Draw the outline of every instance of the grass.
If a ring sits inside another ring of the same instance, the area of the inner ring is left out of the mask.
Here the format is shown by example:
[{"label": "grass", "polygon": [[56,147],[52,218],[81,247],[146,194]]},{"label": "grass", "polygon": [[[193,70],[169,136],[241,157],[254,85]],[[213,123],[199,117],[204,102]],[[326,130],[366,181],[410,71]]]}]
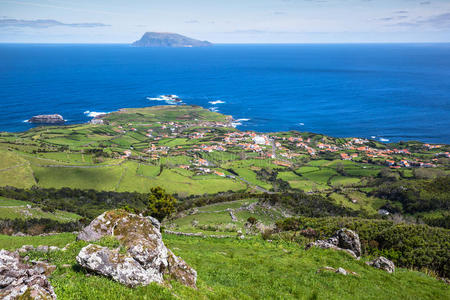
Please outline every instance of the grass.
[{"label": "grass", "polygon": [[319,184],[327,184],[327,183],[331,176],[333,176],[337,175],[337,172],[331,169],[321,169],[321,170],[313,172],[311,172],[303,174],[304,177]]},{"label": "grass", "polygon": [[23,201],[19,200],[2,197],[0,195],[0,208],[6,206],[24,206],[28,204],[31,205],[33,204],[30,202]]},{"label": "grass", "polygon": [[33,166],[34,174],[39,184],[39,186],[47,188],[53,187],[54,188],[60,188],[64,187],[88,189],[105,190],[114,190],[122,174],[122,166],[103,167],[93,168],[42,167]]},{"label": "grass", "polygon": [[16,236],[0,235],[0,249],[13,250],[19,248],[24,245],[31,245],[35,246],[44,245],[62,247],[69,243],[74,242],[76,236],[71,233],[61,233],[53,235],[45,236]]},{"label": "grass", "polygon": [[[253,217],[265,224],[272,224],[277,220],[283,217],[282,216],[281,212],[275,208],[270,209],[259,206],[258,205],[254,207],[252,212],[245,210],[237,210],[237,209],[258,201],[255,197],[254,199],[245,199],[209,205],[198,208],[198,213],[194,214],[190,214],[173,220],[167,221],[165,225],[169,228],[175,227],[177,231],[188,232],[202,232],[206,234],[219,234],[234,235],[238,229],[244,230],[244,225],[249,217]],[[233,222],[227,209],[233,209],[237,220]],[[192,223],[194,220],[198,222],[198,226],[193,226]]]},{"label": "grass", "polygon": [[[43,212],[40,208],[29,202],[5,198],[0,196],[0,219],[25,219],[38,218],[36,219],[44,218],[54,220],[61,222],[68,222],[75,221],[81,218],[79,215],[72,213],[58,210],[54,212]],[[28,209],[27,205],[32,206]]]},{"label": "grass", "polygon": [[[46,259],[57,266],[56,270],[49,279],[59,299],[247,299],[447,299],[450,291],[448,285],[422,273],[401,269],[397,269],[393,275],[366,265],[361,261],[356,261],[344,253],[330,250],[314,249],[306,251],[298,244],[275,241],[269,244],[258,237],[247,240],[225,239],[205,239],[194,237],[175,236],[165,234],[164,243],[198,272],[197,289],[188,288],[172,281],[169,287],[152,284],[146,287],[128,288],[103,276],[93,275],[87,277],[85,271],[76,265],[75,256],[86,243],[82,241],[73,243],[66,252],[30,253],[31,259]],[[12,249],[25,244],[43,244],[61,246],[68,242],[74,241],[74,236],[69,234],[55,236],[30,238],[0,236],[0,247]],[[329,272],[316,272],[324,266],[339,267],[356,272],[359,276],[345,276]]]},{"label": "grass", "polygon": [[5,150],[1,150],[0,153],[1,158],[0,161],[0,186],[5,186],[9,185],[24,188],[28,188],[36,184],[33,174],[28,162],[16,153]]},{"label": "grass", "polygon": [[272,187],[272,185],[263,181],[258,179],[256,173],[250,169],[246,168],[238,168],[233,170],[241,177],[245,179],[251,183],[251,184],[262,187],[266,189],[271,189]]}]

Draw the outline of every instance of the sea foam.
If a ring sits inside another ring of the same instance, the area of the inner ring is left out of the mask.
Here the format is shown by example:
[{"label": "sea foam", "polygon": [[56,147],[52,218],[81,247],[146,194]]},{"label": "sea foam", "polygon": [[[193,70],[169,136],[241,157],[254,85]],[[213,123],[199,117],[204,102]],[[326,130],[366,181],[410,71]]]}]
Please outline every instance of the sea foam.
[{"label": "sea foam", "polygon": [[[161,95],[157,97],[146,97],[147,100],[152,101],[163,101],[171,105],[181,104],[182,102],[177,95],[169,95],[173,97],[169,97],[168,95]],[[175,101],[175,99],[178,99],[178,101]]]},{"label": "sea foam", "polygon": [[227,102],[221,100],[217,100],[215,101],[210,101],[207,103],[213,104],[211,105],[223,104]]},{"label": "sea foam", "polygon": [[96,117],[107,114],[107,112],[100,112],[90,111],[86,111],[83,113],[89,117],[95,118]]}]

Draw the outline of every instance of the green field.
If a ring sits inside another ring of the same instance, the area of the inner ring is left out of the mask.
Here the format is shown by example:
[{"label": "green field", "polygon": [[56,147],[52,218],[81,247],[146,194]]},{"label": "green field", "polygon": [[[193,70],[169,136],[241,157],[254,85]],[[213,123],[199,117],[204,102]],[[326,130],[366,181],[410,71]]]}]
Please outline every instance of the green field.
[{"label": "green field", "polygon": [[0,197],[0,219],[39,219],[44,218],[53,220],[61,222],[70,222],[75,221],[82,218],[76,214],[64,211],[59,210],[52,212],[45,212],[43,211],[33,203]]},{"label": "green field", "polygon": [[[152,284],[146,287],[128,288],[103,276],[93,275],[87,277],[82,269],[77,267],[75,256],[86,243],[82,241],[73,243],[66,252],[36,253],[29,254],[32,259],[45,259],[57,266],[57,270],[49,278],[59,299],[218,299],[404,299],[447,299],[450,292],[448,285],[422,273],[399,268],[393,275],[366,265],[363,261],[356,261],[344,253],[330,250],[313,249],[306,251],[300,246],[294,243],[282,242],[266,242],[257,237],[247,240],[225,239],[205,239],[193,237],[179,237],[165,234],[164,243],[198,272],[197,289],[188,288],[172,281],[169,287]],[[40,244],[63,246],[68,242],[74,242],[74,235],[62,234],[55,236],[30,238],[0,236],[0,248],[14,249],[24,244],[32,244],[36,246]],[[339,267],[356,272],[358,276],[345,276],[329,272],[316,272],[324,266]]]}]

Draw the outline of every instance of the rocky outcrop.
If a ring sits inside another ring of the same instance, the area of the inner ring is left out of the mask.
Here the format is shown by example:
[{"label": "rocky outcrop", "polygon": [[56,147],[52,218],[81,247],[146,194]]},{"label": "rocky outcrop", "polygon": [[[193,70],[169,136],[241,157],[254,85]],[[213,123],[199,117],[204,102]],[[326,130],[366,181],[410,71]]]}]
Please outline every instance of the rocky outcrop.
[{"label": "rocky outcrop", "polygon": [[63,124],[65,121],[61,115],[57,114],[51,114],[49,115],[40,115],[34,116],[30,119],[27,121],[30,123],[52,124]]},{"label": "rocky outcrop", "polygon": [[98,240],[105,236],[112,236],[118,240],[124,249],[124,253],[120,253],[119,249],[110,249],[94,245],[88,245],[81,250],[77,258],[79,264],[89,270],[112,278],[128,286],[146,285],[152,282],[163,283],[163,274],[168,274],[171,278],[175,279],[188,286],[195,287],[197,274],[195,270],[190,267],[180,258],[175,256],[164,244],[158,227],[160,223],[155,219],[141,216],[121,210],[113,210],[104,213],[95,219],[77,235],[79,240],[94,241]]},{"label": "rocky outcrop", "polygon": [[379,257],[369,262],[366,262],[366,264],[385,271],[389,273],[393,273],[395,270],[395,266],[393,262],[386,258],[382,256]]},{"label": "rocky outcrop", "polygon": [[22,262],[20,256],[16,253],[4,250],[0,250],[0,299],[9,300],[20,298],[27,299],[56,299],[56,295],[54,292],[53,288],[47,279],[47,275],[54,271],[56,267],[43,262],[34,262],[33,265],[28,265]]},{"label": "rocky outcrop", "polygon": [[351,230],[344,228],[337,231],[333,236],[326,240],[318,240],[314,242],[310,243],[306,246],[306,250],[314,246],[324,249],[333,249],[341,251],[345,251],[355,258],[359,259],[361,255],[361,245],[360,240],[358,234]]}]

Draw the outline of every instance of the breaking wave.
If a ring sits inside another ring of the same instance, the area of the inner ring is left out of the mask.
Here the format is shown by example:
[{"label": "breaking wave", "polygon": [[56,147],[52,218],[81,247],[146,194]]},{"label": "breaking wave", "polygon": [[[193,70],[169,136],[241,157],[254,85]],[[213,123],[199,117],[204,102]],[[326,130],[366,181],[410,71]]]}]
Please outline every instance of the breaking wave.
[{"label": "breaking wave", "polygon": [[207,103],[213,104],[211,105],[223,104],[227,102],[221,100],[217,100],[215,101],[210,101]]},{"label": "breaking wave", "polygon": [[90,111],[86,111],[83,113],[89,117],[95,118],[96,117],[107,114],[107,112],[100,112]]}]

